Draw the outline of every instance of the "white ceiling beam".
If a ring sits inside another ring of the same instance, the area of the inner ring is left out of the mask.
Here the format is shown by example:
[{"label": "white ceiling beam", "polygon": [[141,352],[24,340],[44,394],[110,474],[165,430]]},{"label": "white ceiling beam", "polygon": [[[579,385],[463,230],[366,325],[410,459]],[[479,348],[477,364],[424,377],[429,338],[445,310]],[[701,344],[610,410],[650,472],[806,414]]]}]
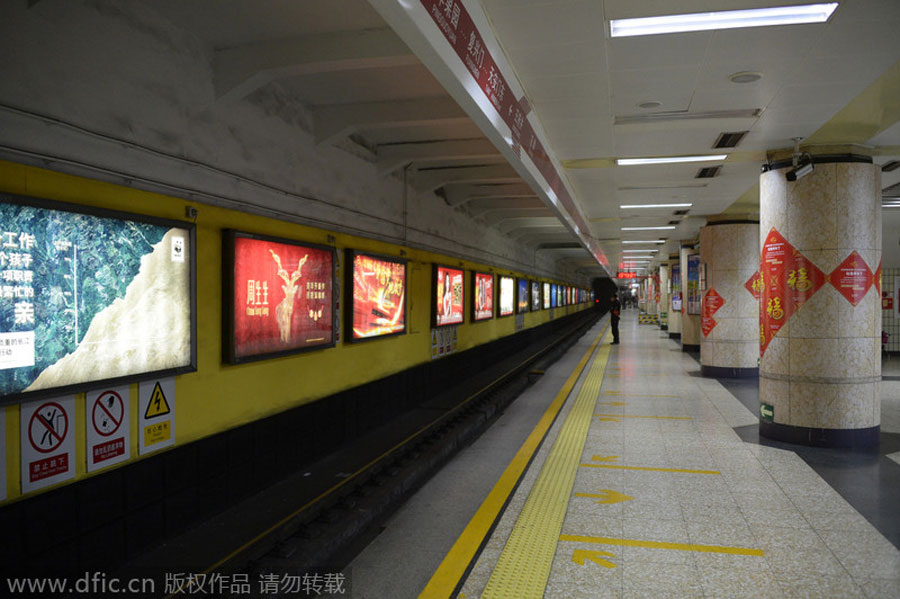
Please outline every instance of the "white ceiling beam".
[{"label": "white ceiling beam", "polygon": [[383,175],[388,174],[410,163],[425,161],[451,160],[472,158],[485,159],[503,157],[491,142],[484,138],[476,139],[443,140],[424,142],[399,143],[379,145],[376,150],[377,158],[376,164],[378,172]]},{"label": "white ceiling beam", "polygon": [[456,184],[448,184],[444,186],[445,198],[449,205],[456,206],[472,201],[493,199],[523,197],[533,197],[535,193],[530,186],[523,182],[518,183],[492,184],[470,184],[466,183]]},{"label": "white ceiling beam", "polygon": [[491,213],[498,211],[503,211],[523,209],[546,209],[546,205],[536,194],[535,196],[503,197],[498,198],[476,199],[469,202],[466,207],[467,212],[474,217]]},{"label": "white ceiling beam", "polygon": [[216,50],[213,59],[214,83],[217,100],[230,100],[242,98],[274,80],[290,77],[340,71],[395,67],[418,64],[418,60],[409,49],[390,28],[335,32],[269,41]]},{"label": "white ceiling beam", "polygon": [[503,182],[514,182],[522,180],[517,172],[507,164],[496,164],[492,165],[474,166],[420,170],[415,173],[414,187],[418,192],[423,193],[435,190],[443,185],[466,182],[475,183],[483,183],[492,181]]},{"label": "white ceiling beam", "polygon": [[556,217],[518,217],[506,219],[501,225],[497,227],[502,233],[509,234],[515,231],[524,230],[540,229],[544,232],[554,232],[554,230],[561,232],[568,232]]},{"label": "white ceiling beam", "polygon": [[535,208],[522,207],[518,208],[511,208],[489,211],[482,215],[485,223],[490,226],[501,226],[503,223],[512,219],[523,218],[530,218],[547,217],[556,218],[550,210],[545,206]]},{"label": "white ceiling beam", "polygon": [[327,145],[348,136],[355,131],[363,128],[408,127],[447,123],[451,124],[469,122],[468,117],[450,97],[418,98],[417,99],[318,106],[312,108],[314,119],[316,140],[318,144]]}]

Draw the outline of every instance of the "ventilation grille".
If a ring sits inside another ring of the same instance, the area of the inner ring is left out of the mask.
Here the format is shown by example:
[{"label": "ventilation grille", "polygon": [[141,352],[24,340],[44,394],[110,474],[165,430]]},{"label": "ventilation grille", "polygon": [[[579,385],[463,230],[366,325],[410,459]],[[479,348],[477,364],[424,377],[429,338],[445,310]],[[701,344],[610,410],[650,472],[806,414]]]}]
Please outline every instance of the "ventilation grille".
[{"label": "ventilation grille", "polygon": [[725,132],[721,133],[712,146],[714,149],[725,148],[734,148],[742,141],[749,131],[741,131],[739,132]]},{"label": "ventilation grille", "polygon": [[681,221],[677,220],[672,220],[668,222],[668,225],[679,225]]},{"label": "ventilation grille", "polygon": [[673,212],[674,215],[679,216],[687,215],[689,211],[690,210],[684,209],[680,210],[677,210]]},{"label": "ventilation grille", "polygon": [[900,161],[894,160],[884,164],[881,168],[882,172],[890,172],[899,168],[900,168]]},{"label": "ventilation grille", "polygon": [[722,167],[720,166],[716,166],[712,167],[704,167],[698,170],[697,175],[696,173],[695,178],[712,178],[718,176]]}]

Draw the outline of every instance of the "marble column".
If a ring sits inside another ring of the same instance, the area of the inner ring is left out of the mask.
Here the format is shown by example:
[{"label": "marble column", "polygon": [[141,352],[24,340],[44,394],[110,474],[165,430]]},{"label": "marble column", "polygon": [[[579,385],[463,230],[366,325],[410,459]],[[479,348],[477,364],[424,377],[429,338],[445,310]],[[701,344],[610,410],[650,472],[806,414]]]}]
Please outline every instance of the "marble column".
[{"label": "marble column", "polygon": [[683,295],[681,291],[680,260],[679,254],[670,254],[668,262],[669,275],[672,281],[671,292],[669,295],[668,314],[668,329],[669,337],[673,339],[680,339],[681,333],[681,324],[682,316],[681,312]]},{"label": "marble column", "polygon": [[669,297],[668,290],[669,268],[667,262],[659,266],[659,288],[660,292],[659,311],[659,329],[667,332],[668,328]]},{"label": "marble column", "polygon": [[698,302],[691,303],[692,293],[695,298],[700,291],[695,289],[697,281],[694,269],[689,269],[689,263],[697,264],[696,260],[691,260],[692,256],[699,255],[699,251],[694,248],[694,244],[681,244],[680,256],[682,299],[681,337],[682,351],[700,352],[701,325]]},{"label": "marble column", "polygon": [[653,271],[649,271],[649,277],[646,279],[648,292],[647,305],[647,313],[651,315],[658,314],[658,305],[656,301],[656,283],[654,278],[655,272]]},{"label": "marble column", "polygon": [[[760,178],[760,229],[761,269],[765,278],[760,307],[761,364],[760,368],[761,436],[806,445],[830,447],[876,447],[880,425],[880,339],[881,321],[880,298],[872,281],[880,270],[882,241],[880,169],[869,158],[853,154],[815,156],[813,172],[793,182],[786,180],[791,160],[770,164]],[[783,240],[785,251],[780,252],[777,244]]]},{"label": "marble column", "polygon": [[708,224],[700,229],[700,248],[701,266],[706,272],[706,289],[702,289],[700,361],[702,375],[710,377],[757,377],[759,360],[759,302],[752,289],[745,284],[754,281],[759,267],[759,220],[739,219],[729,216],[708,218]]}]

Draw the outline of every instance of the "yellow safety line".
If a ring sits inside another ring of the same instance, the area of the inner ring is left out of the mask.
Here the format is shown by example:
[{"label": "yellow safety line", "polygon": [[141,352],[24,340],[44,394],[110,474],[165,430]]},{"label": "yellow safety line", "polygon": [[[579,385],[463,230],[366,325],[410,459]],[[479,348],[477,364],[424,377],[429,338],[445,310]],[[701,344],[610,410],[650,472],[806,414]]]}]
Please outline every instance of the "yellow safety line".
[{"label": "yellow safety line", "polygon": [[651,467],[625,466],[619,465],[602,464],[581,463],[580,467],[606,468],[611,469],[636,470],[647,471],[673,472],[686,473],[709,474],[719,475],[722,473],[718,471],[704,470],[682,469],[659,468]]},{"label": "yellow safety line", "polygon": [[[282,526],[320,500],[352,481],[369,468],[390,454],[419,436],[442,417],[442,416],[427,424],[357,470],[350,475],[305,504],[289,514],[230,553],[202,571],[202,574],[209,574]],[[496,379],[470,395],[457,406],[462,406],[468,403],[490,388],[501,378],[510,372],[519,368],[526,364],[545,350],[539,350]],[[603,334],[601,332],[581,362],[585,362]],[[182,593],[184,589],[179,589],[164,598],[170,599]],[[578,367],[584,367],[580,362]]]},{"label": "yellow safety line", "polygon": [[603,394],[607,395],[611,395],[635,397],[642,397],[665,398],[681,398],[677,395],[662,395],[646,394],[632,393],[623,391],[615,390],[611,390],[609,391],[604,391]]},{"label": "yellow safety line", "polygon": [[598,413],[593,416],[602,417],[627,418],[661,419],[688,420],[692,420],[692,417],[683,417],[661,416],[633,415],[619,414],[600,414]]},{"label": "yellow safety line", "polygon": [[481,595],[482,599],[539,599],[543,596],[551,570],[561,529],[573,488],[579,462],[591,423],[594,406],[598,398],[610,349],[608,345],[602,345],[598,351],[588,375],[539,474],[488,582]]},{"label": "yellow safety line", "polygon": [[706,545],[701,545],[689,543],[678,543],[597,537],[574,535],[560,535],[559,540],[563,541],[598,544],[675,550],[730,554],[737,555],[764,556],[764,552],[760,549]]},{"label": "yellow safety line", "polygon": [[527,467],[545,435],[555,420],[585,367],[589,359],[606,331],[605,326],[587,350],[534,429],[522,445],[497,482],[441,563],[419,597],[423,599],[445,599],[450,597],[506,503],[522,474]]}]

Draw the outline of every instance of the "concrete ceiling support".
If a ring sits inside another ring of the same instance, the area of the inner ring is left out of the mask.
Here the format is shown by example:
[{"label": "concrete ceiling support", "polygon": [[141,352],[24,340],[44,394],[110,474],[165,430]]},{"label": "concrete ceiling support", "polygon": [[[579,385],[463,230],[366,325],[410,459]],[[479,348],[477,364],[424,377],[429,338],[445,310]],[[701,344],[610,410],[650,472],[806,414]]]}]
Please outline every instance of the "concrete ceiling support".
[{"label": "concrete ceiling support", "polygon": [[473,183],[484,183],[493,181],[500,182],[514,182],[522,180],[519,175],[509,164],[498,164],[494,165],[487,165],[431,169],[417,171],[415,175],[414,188],[420,193],[429,192],[448,184],[468,182]]},{"label": "concrete ceiling support", "polygon": [[502,156],[492,143],[485,138],[477,139],[442,140],[423,142],[385,144],[377,146],[377,167],[379,174],[386,175],[410,163],[425,161],[441,161],[463,159],[469,158],[502,160]]},{"label": "concrete ceiling support", "polygon": [[213,59],[214,82],[217,101],[240,99],[276,79],[330,72],[415,65],[419,61],[394,32],[388,28],[366,30],[346,31],[275,40],[216,50]]},{"label": "concrete ceiling support", "polygon": [[448,97],[435,97],[405,100],[319,106],[313,108],[316,142],[321,145],[329,145],[361,128],[408,127],[447,123],[465,124],[469,119],[454,101]]},{"label": "concrete ceiling support", "polygon": [[444,185],[444,197],[449,205],[456,206],[478,200],[501,199],[523,197],[536,197],[535,192],[525,183],[520,182],[516,183],[496,183],[480,184],[456,183]]}]

